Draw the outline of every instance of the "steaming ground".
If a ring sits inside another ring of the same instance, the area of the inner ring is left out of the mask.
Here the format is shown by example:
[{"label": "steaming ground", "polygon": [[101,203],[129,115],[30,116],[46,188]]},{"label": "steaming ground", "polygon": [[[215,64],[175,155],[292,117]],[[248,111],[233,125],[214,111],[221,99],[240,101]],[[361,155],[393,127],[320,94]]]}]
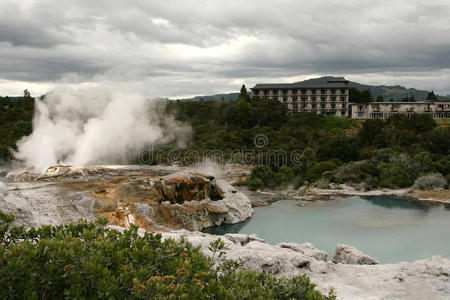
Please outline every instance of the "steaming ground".
[{"label": "steaming ground", "polygon": [[5,184],[1,181],[0,182],[0,196],[3,196],[7,194],[7,189]]},{"label": "steaming ground", "polygon": [[23,161],[26,167],[31,167],[37,171],[42,172],[49,166],[59,164],[67,164],[77,166],[82,166],[94,164],[120,164],[127,163],[148,145],[159,145],[169,143],[175,143],[180,146],[186,143],[191,131],[190,127],[177,121],[172,117],[164,113],[165,102],[161,100],[149,100],[142,96],[119,93],[98,93],[98,91],[88,91],[60,90],[48,94],[44,100],[36,100],[32,134],[21,139],[18,143],[18,151],[14,153],[16,159]]}]

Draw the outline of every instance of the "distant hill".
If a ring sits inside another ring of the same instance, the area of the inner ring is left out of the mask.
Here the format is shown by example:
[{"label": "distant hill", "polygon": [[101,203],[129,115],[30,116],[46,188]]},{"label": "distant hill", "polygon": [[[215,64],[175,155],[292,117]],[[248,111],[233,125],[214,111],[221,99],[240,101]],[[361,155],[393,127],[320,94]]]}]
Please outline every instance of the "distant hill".
[{"label": "distant hill", "polygon": [[[231,93],[227,94],[220,94],[205,96],[198,96],[191,98],[177,99],[175,100],[184,101],[198,101],[202,100],[206,101],[217,100],[223,100],[221,99],[227,100],[231,100],[233,101],[237,99],[239,95],[239,93]],[[250,96],[250,91],[249,94]]]},{"label": "distant hill", "polygon": [[[374,98],[380,95],[384,97],[384,101],[390,101],[391,98],[395,101],[400,101],[408,96],[408,90],[409,92],[409,97],[413,97],[417,101],[421,101],[426,100],[429,91],[424,90],[420,90],[413,88],[408,89],[402,86],[398,85],[393,86],[381,85],[377,86],[373,85],[368,85],[362,84],[355,82],[350,81],[349,86],[354,87],[361,91],[368,89],[371,93]],[[230,93],[228,94],[221,94],[205,96],[197,96],[192,98],[178,99],[176,100],[183,101],[198,101],[202,99],[205,101],[218,100],[224,99],[227,100],[236,100],[239,94],[240,93]],[[321,83],[326,82],[331,79],[336,78],[331,76],[323,77],[305,80],[300,82],[311,83]],[[450,101],[450,95],[444,96],[438,95],[438,99],[442,101]]]}]

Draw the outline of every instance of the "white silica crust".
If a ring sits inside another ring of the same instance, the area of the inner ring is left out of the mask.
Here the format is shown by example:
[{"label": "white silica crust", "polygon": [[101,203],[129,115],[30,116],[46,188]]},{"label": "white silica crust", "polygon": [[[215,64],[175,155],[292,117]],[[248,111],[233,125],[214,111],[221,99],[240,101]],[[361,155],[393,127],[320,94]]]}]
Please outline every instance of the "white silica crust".
[{"label": "white silica crust", "polygon": [[271,272],[279,276],[308,275],[322,293],[327,293],[331,289],[335,290],[339,299],[450,299],[450,259],[438,256],[412,262],[404,262],[393,264],[375,264],[376,260],[366,255],[354,247],[342,245],[338,246],[335,256],[346,252],[345,261],[335,263],[327,257],[326,252],[318,249],[309,243],[281,243],[274,246],[253,235],[237,234],[227,234],[223,236],[218,236],[182,230],[178,231],[162,233],[163,238],[172,238],[177,240],[183,237],[187,238],[193,245],[200,246],[206,255],[213,255],[208,248],[211,241],[221,238],[229,249],[222,257],[215,256],[216,263],[227,259],[242,260],[244,268],[259,271]]}]

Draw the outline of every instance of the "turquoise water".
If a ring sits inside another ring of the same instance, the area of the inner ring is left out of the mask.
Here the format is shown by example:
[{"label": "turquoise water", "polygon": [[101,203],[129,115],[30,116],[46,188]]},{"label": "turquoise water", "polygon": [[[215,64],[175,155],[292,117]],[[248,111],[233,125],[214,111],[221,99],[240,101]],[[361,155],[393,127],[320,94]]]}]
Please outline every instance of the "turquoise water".
[{"label": "turquoise water", "polygon": [[207,232],[215,234],[238,233],[255,234],[272,244],[283,242],[311,242],[315,247],[327,251],[331,257],[338,243],[351,245],[376,258],[383,263],[393,263],[403,261],[411,261],[436,255],[450,256],[450,206],[438,205],[430,206],[401,199],[380,196],[363,198],[358,197],[340,198],[333,201],[320,202],[306,207],[298,206],[296,200],[285,200],[277,202],[269,206],[255,208],[255,212],[251,219],[240,224],[220,226],[208,229]]}]

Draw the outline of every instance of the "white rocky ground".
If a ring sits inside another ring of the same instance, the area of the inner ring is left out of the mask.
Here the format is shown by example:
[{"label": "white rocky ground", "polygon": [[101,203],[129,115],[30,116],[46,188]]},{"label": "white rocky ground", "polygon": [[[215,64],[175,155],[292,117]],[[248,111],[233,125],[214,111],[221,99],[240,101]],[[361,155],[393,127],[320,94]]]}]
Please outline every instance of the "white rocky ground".
[{"label": "white rocky ground", "polygon": [[55,225],[70,222],[74,222],[80,219],[93,220],[98,219],[94,212],[94,207],[95,199],[88,194],[81,191],[69,191],[58,187],[51,183],[9,183],[4,187],[3,194],[0,190],[0,210],[14,214],[16,218],[15,225],[24,225],[27,227],[38,227],[44,224]]},{"label": "white rocky ground", "polygon": [[247,197],[224,180],[201,174],[185,168],[180,171],[173,167],[114,166],[104,167],[80,167],[56,166],[50,168],[43,174],[24,172],[12,172],[7,175],[9,182],[4,184],[0,181],[0,209],[16,215],[16,223],[29,227],[50,224],[54,225],[84,219],[93,220],[100,216],[107,217],[113,225],[127,226],[132,221],[149,230],[162,231],[181,229],[198,230],[223,223],[232,224],[244,221],[253,214],[251,202]]},{"label": "white rocky ground", "polygon": [[[374,264],[376,260],[349,246],[339,245],[334,256],[334,261],[341,261],[346,263],[335,263],[328,258],[326,252],[315,248],[309,243],[300,244],[290,243],[283,243],[273,246],[254,236],[239,234],[225,234],[222,238],[229,249],[219,260],[227,259],[242,260],[245,268],[260,271],[269,271],[281,276],[292,276],[306,274],[315,282],[321,292],[326,293],[331,289],[335,290],[339,299],[450,299],[450,259],[437,256],[422,260],[392,264]],[[185,236],[193,245],[201,246],[205,254],[213,255],[208,249],[209,243],[219,237],[198,232],[182,231],[163,233],[163,238],[171,238],[178,239]],[[350,264],[348,263],[367,263],[365,264]]]}]

